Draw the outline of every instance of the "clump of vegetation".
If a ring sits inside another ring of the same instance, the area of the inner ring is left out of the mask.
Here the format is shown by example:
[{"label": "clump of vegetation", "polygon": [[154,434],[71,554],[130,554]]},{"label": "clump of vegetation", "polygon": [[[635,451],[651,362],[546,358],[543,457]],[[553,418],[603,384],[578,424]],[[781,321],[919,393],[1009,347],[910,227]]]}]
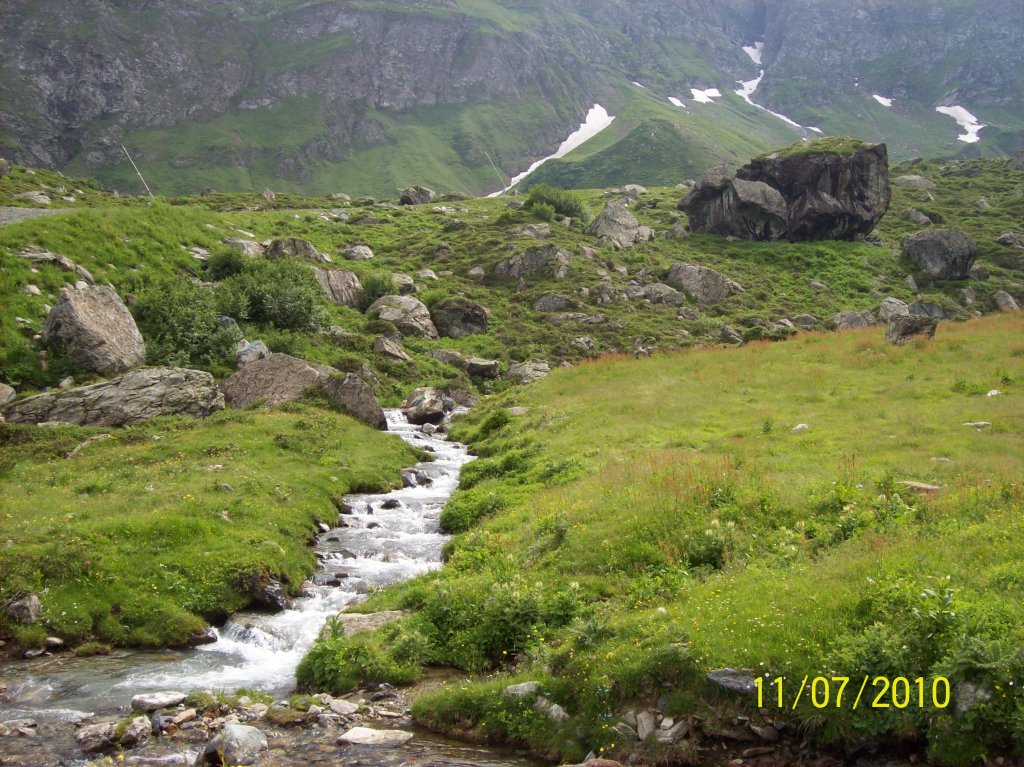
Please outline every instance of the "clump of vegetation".
[{"label": "clump of vegetation", "polygon": [[530,188],[524,208],[532,211],[544,220],[553,220],[556,214],[578,220],[584,224],[590,221],[591,215],[590,210],[579,193],[554,187],[546,184],[540,184]]},{"label": "clump of vegetation", "polygon": [[146,286],[139,294],[132,311],[146,342],[148,364],[226,370],[233,367],[235,346],[242,335],[237,327],[221,327],[218,323],[219,314],[215,292],[207,287],[188,280],[163,279]]},{"label": "clump of vegetation", "polygon": [[373,272],[360,279],[363,290],[361,301],[361,305],[364,311],[380,298],[389,295],[395,295],[397,291],[392,274],[388,272]]},{"label": "clump of vegetation", "polygon": [[827,136],[808,140],[802,139],[785,148],[760,155],[761,158],[772,157],[784,158],[814,154],[852,154],[869,146],[867,142],[853,138],[837,136]]},{"label": "clump of vegetation", "polygon": [[264,323],[278,328],[308,331],[315,331],[327,323],[329,317],[324,295],[311,270],[303,264],[289,260],[268,261],[260,260],[248,260],[241,271],[224,280],[217,288],[217,301],[220,312],[237,320]]}]

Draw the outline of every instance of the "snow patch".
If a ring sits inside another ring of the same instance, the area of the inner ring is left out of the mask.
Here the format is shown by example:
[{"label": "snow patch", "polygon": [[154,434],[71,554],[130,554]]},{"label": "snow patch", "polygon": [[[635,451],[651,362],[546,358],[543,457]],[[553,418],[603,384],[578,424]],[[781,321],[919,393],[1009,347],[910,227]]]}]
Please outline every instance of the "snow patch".
[{"label": "snow patch", "polygon": [[821,129],[817,127],[810,126],[806,126],[806,129],[817,133],[823,135],[824,131]]},{"label": "snow patch", "polygon": [[890,108],[893,106],[893,99],[882,96],[877,94],[873,94],[873,98],[880,104],[885,107]]},{"label": "snow patch", "polygon": [[699,103],[708,104],[713,103],[715,98],[721,98],[722,94],[718,89],[714,88],[703,90],[692,88],[691,91],[694,100]]},{"label": "snow patch", "polygon": [[763,55],[765,44],[762,40],[758,42],[755,42],[753,46],[744,46],[743,50],[751,59],[755,64],[760,65],[763,63]]},{"label": "snow patch", "polygon": [[779,119],[796,128],[803,130],[804,127],[786,116],[775,112],[753,101],[752,96],[757,89],[764,76],[764,70],[762,70],[756,79],[745,82],[741,81],[738,83],[741,87],[734,92],[745,100],[750,105],[767,112]]},{"label": "snow patch", "polygon": [[967,143],[977,143],[980,139],[979,133],[986,126],[980,123],[976,117],[966,109],[961,106],[943,107],[936,107],[936,111],[945,115],[952,117],[966,132],[958,137],[958,140]]},{"label": "snow patch", "polygon": [[645,86],[640,83],[632,80],[632,84],[637,87],[646,90],[646,86]]},{"label": "snow patch", "polygon": [[679,99],[675,97],[668,97],[668,101],[675,106],[682,108],[686,108],[684,103]]},{"label": "snow patch", "polygon": [[574,150],[609,127],[616,118],[610,115],[602,105],[595,104],[588,113],[585,120],[559,147],[555,153],[535,162],[524,172],[514,177],[508,187],[489,195],[489,197],[496,197],[514,187],[534,172],[549,160],[561,158]]}]

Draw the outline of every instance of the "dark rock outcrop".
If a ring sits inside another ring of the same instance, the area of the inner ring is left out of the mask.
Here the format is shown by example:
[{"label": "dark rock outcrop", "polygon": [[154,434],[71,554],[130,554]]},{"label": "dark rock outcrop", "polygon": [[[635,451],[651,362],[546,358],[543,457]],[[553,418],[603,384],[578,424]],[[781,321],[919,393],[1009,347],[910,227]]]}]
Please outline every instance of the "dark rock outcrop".
[{"label": "dark rock outcrop", "polygon": [[425,387],[414,390],[401,404],[401,410],[409,422],[416,425],[433,424],[438,424],[442,423],[449,409],[444,408],[446,398],[441,390],[430,387]]},{"label": "dark rock outcrop", "polygon": [[224,408],[224,398],[210,374],[202,371],[173,368],[149,368],[132,371],[115,380],[78,388],[46,392],[14,402],[2,412],[7,421],[20,423],[60,422],[88,426],[123,426],[162,416],[173,415],[186,415],[202,418]]},{"label": "dark rock outcrop", "polygon": [[453,297],[443,301],[431,310],[430,315],[439,335],[446,338],[460,338],[466,336],[483,334],[487,332],[489,319],[491,313],[488,308],[477,302],[461,297]]},{"label": "dark rock outcrop", "polygon": [[430,189],[420,186],[413,186],[403,190],[400,197],[400,203],[403,205],[419,205],[428,204],[433,201],[435,193]]},{"label": "dark rock outcrop", "polygon": [[42,338],[45,345],[67,357],[78,370],[97,373],[107,377],[118,375],[145,363],[145,344],[132,315],[113,289],[105,286],[90,285],[78,288],[61,290],[61,297],[50,311],[42,327]]},{"label": "dark rock outcrop", "polygon": [[731,177],[721,168],[707,172],[677,207],[687,213],[694,231],[755,240],[773,240],[808,241],[829,239],[850,240],[868,235],[887,211],[891,196],[888,180],[888,159],[886,145],[862,145],[842,153],[823,148],[816,151],[814,143],[794,151],[776,153],[755,159]]},{"label": "dark rock outcrop", "polygon": [[955,229],[932,229],[909,235],[902,240],[902,255],[919,268],[938,279],[954,280],[965,279],[969,274],[977,255],[977,245],[973,239]]},{"label": "dark rock outcrop", "polygon": [[360,378],[352,374],[333,373],[320,382],[320,389],[331,403],[366,424],[381,430],[387,430],[386,417],[370,386]]},{"label": "dark rock outcrop", "polygon": [[639,240],[639,222],[621,202],[609,201],[602,212],[588,225],[586,233],[599,238],[602,243],[611,245],[618,249],[625,249],[633,246]]}]

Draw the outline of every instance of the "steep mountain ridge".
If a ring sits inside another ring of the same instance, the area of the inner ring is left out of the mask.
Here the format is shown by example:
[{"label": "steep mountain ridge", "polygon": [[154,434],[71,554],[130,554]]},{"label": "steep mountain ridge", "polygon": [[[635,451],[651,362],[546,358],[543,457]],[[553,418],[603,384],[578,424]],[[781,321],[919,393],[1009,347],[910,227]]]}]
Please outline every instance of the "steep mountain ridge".
[{"label": "steep mountain ridge", "polygon": [[[975,152],[999,154],[1016,148],[1024,128],[1017,85],[1024,77],[1024,57],[1012,41],[1024,30],[1024,12],[1009,0],[989,4],[871,1],[852,12],[829,0],[796,3],[790,0],[596,0],[421,0],[405,3],[351,0],[267,0],[263,2],[164,0],[128,3],[117,0],[11,0],[0,14],[0,36],[6,48],[0,85],[0,149],[14,161],[99,176],[107,184],[134,190],[138,182],[120,147],[123,142],[138,156],[150,178],[163,193],[195,192],[200,188],[257,189],[267,185],[290,191],[389,194],[409,181],[479,193],[496,188],[493,164],[510,177],[555,149],[596,102],[622,118],[605,139],[583,148],[565,162],[584,160],[652,120],[667,119],[688,136],[684,158],[675,139],[650,146],[658,168],[673,167],[679,174],[783,144],[794,128],[734,96],[736,84],[758,75],[743,46],[764,40],[764,77],[753,99],[804,124],[890,143],[895,157],[960,153],[955,122],[933,110],[939,104],[974,109],[988,126]],[[602,158],[599,183],[655,180],[647,170]],[[690,100],[691,88],[718,90],[725,95],[707,106]],[[592,183],[590,166],[569,173],[579,184]],[[896,100],[890,109],[871,99],[873,92]],[[636,100],[637,83],[656,99]]]}]

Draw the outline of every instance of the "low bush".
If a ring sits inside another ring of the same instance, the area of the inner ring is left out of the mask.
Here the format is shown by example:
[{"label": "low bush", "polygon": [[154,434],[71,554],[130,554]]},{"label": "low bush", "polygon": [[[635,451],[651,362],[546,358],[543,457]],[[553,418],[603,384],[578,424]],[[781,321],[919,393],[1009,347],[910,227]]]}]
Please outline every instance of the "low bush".
[{"label": "low bush", "polygon": [[241,271],[225,279],[217,288],[217,300],[219,311],[240,321],[249,321],[285,329],[314,331],[327,324],[329,316],[326,307],[326,299],[311,270],[305,265],[289,260],[273,261],[253,260],[247,262]]}]

